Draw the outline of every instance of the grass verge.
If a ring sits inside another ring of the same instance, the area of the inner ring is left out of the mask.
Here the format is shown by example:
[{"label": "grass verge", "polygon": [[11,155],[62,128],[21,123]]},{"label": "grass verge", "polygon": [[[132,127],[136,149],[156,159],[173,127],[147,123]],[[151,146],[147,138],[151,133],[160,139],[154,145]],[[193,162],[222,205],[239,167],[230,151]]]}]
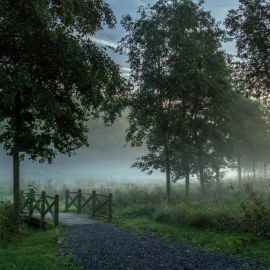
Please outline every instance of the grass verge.
[{"label": "grass verge", "polygon": [[7,247],[3,248],[0,247],[0,270],[32,270],[37,269],[48,270],[69,269],[66,262],[62,260],[59,255],[57,246],[58,236],[57,230],[51,229],[52,230],[40,231],[35,231],[29,230],[25,235],[18,239],[11,242]]},{"label": "grass verge", "polygon": [[251,258],[257,262],[270,267],[270,242],[264,239],[251,237],[247,234],[239,232],[240,233],[223,232],[207,229],[201,229],[189,227],[169,225],[153,221],[146,217],[142,218],[132,217],[134,218],[128,218],[119,211],[114,216],[113,220],[118,225],[129,228],[134,228],[139,231],[144,230],[156,233],[161,236],[167,237],[180,242],[192,244],[200,247],[209,251],[220,252],[224,252],[229,254],[238,255]]}]

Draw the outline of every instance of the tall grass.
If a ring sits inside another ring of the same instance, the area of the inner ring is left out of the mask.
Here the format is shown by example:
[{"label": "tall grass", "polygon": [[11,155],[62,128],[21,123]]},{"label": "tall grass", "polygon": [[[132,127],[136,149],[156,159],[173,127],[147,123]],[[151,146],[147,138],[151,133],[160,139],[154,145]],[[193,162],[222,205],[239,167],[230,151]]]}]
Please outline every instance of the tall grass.
[{"label": "tall grass", "polygon": [[[243,185],[240,189],[236,181],[225,181],[221,190],[217,191],[214,183],[209,183],[207,196],[201,197],[199,184],[193,181],[190,193],[190,198],[187,202],[184,195],[185,191],[183,183],[177,183],[172,186],[173,192],[173,199],[170,205],[166,204],[164,186],[151,183],[140,184],[126,183],[114,183],[100,184],[96,182],[89,182],[85,181],[66,184],[57,184],[50,180],[41,182],[32,182],[24,181],[23,186],[26,190],[29,184],[33,184],[37,192],[44,190],[50,195],[59,194],[63,204],[66,189],[73,191],[79,189],[90,193],[93,189],[99,193],[104,194],[113,193],[113,206],[115,214],[120,212],[123,216],[131,218],[138,217],[146,217],[157,222],[179,226],[189,226],[197,228],[211,228],[219,230],[234,231],[243,229],[247,230],[260,232],[264,226],[268,226],[268,220],[270,220],[270,183],[260,178],[253,182],[248,179],[243,179]],[[0,186],[0,199],[2,190],[9,190]],[[269,234],[268,230],[263,234]],[[2,195],[7,196],[7,192]],[[258,230],[258,224],[261,224]]]}]

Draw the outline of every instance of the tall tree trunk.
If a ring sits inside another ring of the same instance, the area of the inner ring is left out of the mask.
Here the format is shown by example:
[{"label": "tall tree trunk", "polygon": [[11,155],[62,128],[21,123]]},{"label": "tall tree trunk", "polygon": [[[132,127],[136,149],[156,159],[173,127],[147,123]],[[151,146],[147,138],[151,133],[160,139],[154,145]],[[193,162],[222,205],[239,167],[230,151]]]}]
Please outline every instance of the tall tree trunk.
[{"label": "tall tree trunk", "polygon": [[168,203],[170,203],[171,199],[171,173],[170,158],[169,154],[168,141],[166,136],[165,141],[165,156],[166,160],[165,160],[166,178],[166,198]]},{"label": "tall tree trunk", "polygon": [[21,100],[21,96],[20,91],[17,91],[15,100],[14,119],[14,123],[13,154],[13,205],[14,225],[18,226],[20,222],[20,143],[21,121],[21,106],[22,108]]},{"label": "tall tree trunk", "polygon": [[13,198],[14,218],[14,222],[17,226],[20,222],[20,169],[19,152],[15,152],[13,155]]},{"label": "tall tree trunk", "polygon": [[201,187],[201,192],[202,196],[205,196],[206,194],[205,184],[204,171],[202,167],[200,166],[199,170],[199,174]]},{"label": "tall tree trunk", "polygon": [[169,203],[171,200],[171,181],[170,176],[171,172],[170,165],[168,162],[166,165],[166,192],[167,202]]},{"label": "tall tree trunk", "polygon": [[256,163],[254,159],[253,161],[253,170],[252,177],[253,181],[255,181],[256,175]]},{"label": "tall tree trunk", "polygon": [[185,182],[185,195],[186,201],[189,201],[190,191],[190,174],[189,170],[186,171]]},{"label": "tall tree trunk", "polygon": [[216,166],[216,180],[217,188],[217,192],[220,193],[221,189],[220,174],[220,167],[218,166]]},{"label": "tall tree trunk", "polygon": [[265,160],[263,165],[264,167],[264,179],[267,180],[267,163]]},{"label": "tall tree trunk", "polygon": [[238,177],[239,187],[242,188],[242,171],[241,158],[242,157],[238,156]]}]

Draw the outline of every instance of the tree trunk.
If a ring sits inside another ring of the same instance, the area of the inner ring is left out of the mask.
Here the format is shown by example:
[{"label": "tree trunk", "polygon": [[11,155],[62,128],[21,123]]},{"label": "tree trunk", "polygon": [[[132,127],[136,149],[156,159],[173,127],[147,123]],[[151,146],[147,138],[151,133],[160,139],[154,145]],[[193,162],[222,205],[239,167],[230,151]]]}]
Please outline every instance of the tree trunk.
[{"label": "tree trunk", "polygon": [[218,165],[216,168],[216,180],[217,188],[217,192],[220,193],[221,189],[220,174],[220,169]]},{"label": "tree trunk", "polygon": [[201,188],[201,192],[202,196],[205,196],[206,194],[205,183],[204,172],[202,167],[199,168],[199,173]]},{"label": "tree trunk", "polygon": [[189,171],[186,172],[185,181],[185,195],[186,201],[189,201],[190,189],[190,175]]},{"label": "tree trunk", "polygon": [[239,186],[241,189],[242,185],[242,167],[241,162],[241,158],[239,155],[238,160],[238,176]]},{"label": "tree trunk", "polygon": [[171,172],[170,165],[169,163],[166,163],[166,194],[167,202],[169,203],[171,200],[171,185],[170,176]]},{"label": "tree trunk", "polygon": [[264,179],[267,180],[267,163],[268,162],[264,161],[264,166],[263,164],[264,168]]},{"label": "tree trunk", "polygon": [[255,181],[256,175],[256,163],[257,162],[253,161],[253,174],[252,175],[253,181]]},{"label": "tree trunk", "polygon": [[18,226],[20,222],[20,143],[21,121],[21,109],[22,105],[21,102],[21,95],[19,91],[16,94],[15,102],[14,117],[14,122],[13,155],[13,207],[14,225]]},{"label": "tree trunk", "polygon": [[167,136],[165,135],[165,157],[166,161],[165,159],[166,178],[166,198],[168,203],[170,203],[171,199],[171,178],[170,180],[171,174],[171,170],[170,161],[169,150]]},{"label": "tree trunk", "polygon": [[13,205],[14,211],[13,209],[14,219],[14,223],[17,225],[19,225],[20,221],[20,169],[19,152],[15,152],[13,155]]}]

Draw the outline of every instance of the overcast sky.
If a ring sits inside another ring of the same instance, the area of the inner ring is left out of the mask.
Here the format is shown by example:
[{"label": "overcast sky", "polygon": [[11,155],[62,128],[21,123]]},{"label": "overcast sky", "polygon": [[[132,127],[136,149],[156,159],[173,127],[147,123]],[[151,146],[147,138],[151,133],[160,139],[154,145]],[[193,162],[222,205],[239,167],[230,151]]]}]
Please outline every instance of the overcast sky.
[{"label": "overcast sky", "polygon": [[[117,180],[125,179],[129,180],[141,178],[145,178],[145,175],[138,170],[130,168],[135,158],[141,154],[140,149],[136,149],[124,148],[125,140],[125,135],[124,128],[117,123],[115,128],[107,128],[106,134],[100,140],[100,131],[103,126],[96,125],[91,129],[89,134],[90,148],[84,148],[78,151],[76,156],[71,157],[59,156],[52,165],[40,164],[27,161],[22,164],[22,177],[26,179],[45,179],[68,180],[75,181],[78,179],[91,179],[95,178],[107,180]],[[93,39],[101,45],[115,45],[126,34],[120,24],[121,17],[126,14],[130,14],[132,17],[136,17],[136,11],[140,5],[153,4],[156,2],[152,0],[107,0],[113,10],[117,20],[117,24],[114,30],[106,29],[97,33]],[[229,9],[235,8],[239,5],[237,0],[206,0],[205,8],[210,11],[217,21],[223,22]],[[0,158],[0,179],[11,180],[12,164],[11,159],[6,155],[3,149]],[[127,58],[108,51],[111,57],[124,68],[124,73],[127,73],[128,66],[125,62]],[[235,49],[233,44],[227,44],[223,47],[230,53],[234,53]],[[162,177],[159,175],[155,175],[151,178]],[[119,134],[115,133],[115,130],[118,130]],[[113,138],[117,136],[117,140]]]}]

